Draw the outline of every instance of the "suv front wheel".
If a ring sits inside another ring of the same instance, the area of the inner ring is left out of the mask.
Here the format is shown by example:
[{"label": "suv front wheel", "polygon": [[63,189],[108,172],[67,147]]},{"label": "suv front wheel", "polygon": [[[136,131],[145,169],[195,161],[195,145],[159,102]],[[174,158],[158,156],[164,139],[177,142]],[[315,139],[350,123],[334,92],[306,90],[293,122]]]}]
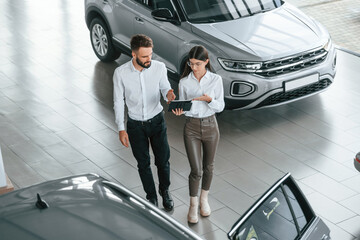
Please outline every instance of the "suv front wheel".
[{"label": "suv front wheel", "polygon": [[120,56],[120,54],[115,48],[112,43],[111,39],[111,35],[110,35],[107,27],[103,20],[99,19],[100,18],[96,18],[92,20],[90,27],[90,33],[91,43],[94,51],[97,56],[100,60],[104,62],[108,62],[112,61],[116,59]]}]

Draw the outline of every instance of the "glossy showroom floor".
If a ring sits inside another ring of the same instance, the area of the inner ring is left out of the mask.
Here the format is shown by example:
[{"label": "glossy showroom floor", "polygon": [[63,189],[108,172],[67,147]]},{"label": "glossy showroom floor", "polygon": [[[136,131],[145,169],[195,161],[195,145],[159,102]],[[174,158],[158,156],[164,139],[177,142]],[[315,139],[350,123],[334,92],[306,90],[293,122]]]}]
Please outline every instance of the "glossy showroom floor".
[{"label": "glossy showroom floor", "polygon": [[[17,189],[47,180],[87,172],[94,172],[128,187],[144,197],[134,158],[130,150],[121,146],[118,140],[112,107],[112,76],[115,68],[130,59],[123,55],[117,62],[106,64],[99,62],[91,48],[88,31],[84,21],[83,1],[63,0],[43,1],[36,0],[0,1],[0,143],[6,171]],[[226,233],[235,221],[270,185],[287,172],[291,172],[308,198],[314,209],[325,221],[331,229],[332,239],[352,240],[360,238],[360,173],[353,168],[353,158],[360,149],[360,86],[359,78],[360,58],[338,50],[338,73],[335,82],[328,91],[307,99],[275,108],[247,111],[225,111],[218,117],[221,139],[216,158],[215,175],[211,191],[210,203],[214,212],[207,218],[201,218],[198,224],[190,227],[207,239],[226,239]],[[171,147],[171,187],[176,207],[172,216],[185,225],[188,206],[188,196],[187,177],[189,170],[182,139],[183,117],[178,118],[166,112],[169,140]],[[171,80],[175,89],[177,83]]]}]

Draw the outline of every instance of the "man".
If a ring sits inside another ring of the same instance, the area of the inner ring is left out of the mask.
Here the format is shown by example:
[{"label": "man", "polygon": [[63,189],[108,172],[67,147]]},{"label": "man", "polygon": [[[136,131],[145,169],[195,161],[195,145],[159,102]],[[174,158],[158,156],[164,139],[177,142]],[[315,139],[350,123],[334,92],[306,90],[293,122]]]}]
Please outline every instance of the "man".
[{"label": "man", "polygon": [[[171,211],[173,208],[173,201],[169,191],[170,179],[170,166],[169,162],[170,154],[170,150],[167,139],[166,126],[163,114],[163,108],[160,102],[160,93],[167,102],[176,99],[167,77],[167,70],[164,63],[152,59],[153,41],[147,36],[140,34],[132,37],[130,44],[132,52],[132,59],[115,70],[113,79],[114,85],[114,106],[116,121],[119,132],[119,138],[121,142],[125,147],[129,147],[130,143],[133,154],[137,161],[139,173],[147,199],[158,207],[156,189],[150,165],[149,142],[150,142],[155,158],[155,164],[157,168],[159,180],[159,192],[163,199],[163,205],[166,211]],[[125,129],[125,104],[128,108],[127,131]]]}]

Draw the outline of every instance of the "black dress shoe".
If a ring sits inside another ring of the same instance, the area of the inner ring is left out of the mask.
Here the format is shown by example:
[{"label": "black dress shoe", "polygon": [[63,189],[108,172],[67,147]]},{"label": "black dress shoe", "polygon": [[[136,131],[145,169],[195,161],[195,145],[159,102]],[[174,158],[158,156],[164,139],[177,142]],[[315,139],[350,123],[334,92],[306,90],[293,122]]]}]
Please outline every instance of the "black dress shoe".
[{"label": "black dress shoe", "polygon": [[174,206],[173,200],[169,191],[170,190],[165,190],[161,191],[161,189],[159,192],[163,199],[163,206],[166,211],[172,211]]},{"label": "black dress shoe", "polygon": [[158,206],[158,200],[156,198],[153,198],[149,199],[149,202],[156,206],[157,208]]}]

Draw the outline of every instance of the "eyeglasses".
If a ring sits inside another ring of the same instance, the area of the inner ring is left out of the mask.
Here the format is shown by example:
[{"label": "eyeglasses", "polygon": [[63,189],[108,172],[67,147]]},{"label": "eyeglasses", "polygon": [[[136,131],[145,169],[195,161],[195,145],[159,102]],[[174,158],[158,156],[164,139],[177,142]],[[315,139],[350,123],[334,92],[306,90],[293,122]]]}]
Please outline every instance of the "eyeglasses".
[{"label": "eyeglasses", "polygon": [[201,61],[203,62],[192,63],[189,61],[188,60],[187,65],[191,67],[197,66],[198,67],[200,66],[205,62]]}]

